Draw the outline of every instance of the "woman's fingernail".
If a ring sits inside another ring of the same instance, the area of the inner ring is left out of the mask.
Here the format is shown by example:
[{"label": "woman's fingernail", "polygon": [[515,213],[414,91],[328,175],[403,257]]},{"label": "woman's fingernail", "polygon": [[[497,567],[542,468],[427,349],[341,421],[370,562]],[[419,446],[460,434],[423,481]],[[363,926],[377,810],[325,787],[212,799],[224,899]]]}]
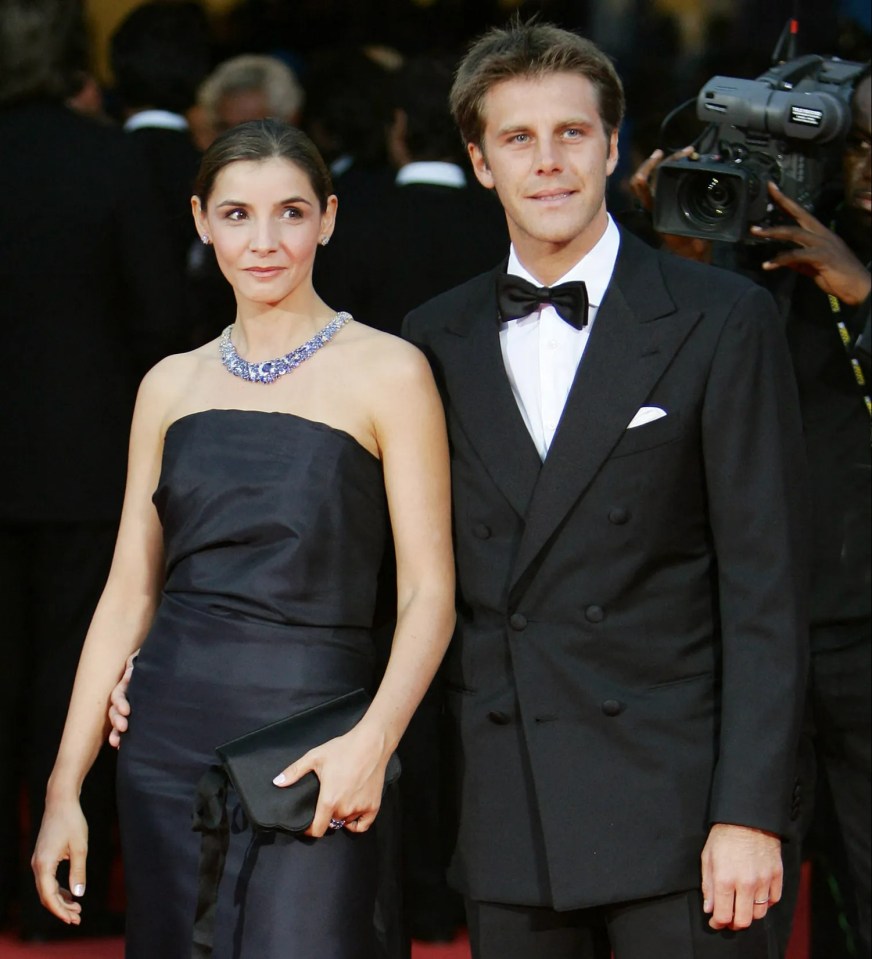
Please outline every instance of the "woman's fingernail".
[{"label": "woman's fingernail", "polygon": [[273,783],[278,786],[283,785],[286,780],[285,774],[282,772],[273,779]]},{"label": "woman's fingernail", "polygon": [[73,894],[78,897],[80,897],[84,894],[85,890],[85,885],[80,883],[73,886]]}]

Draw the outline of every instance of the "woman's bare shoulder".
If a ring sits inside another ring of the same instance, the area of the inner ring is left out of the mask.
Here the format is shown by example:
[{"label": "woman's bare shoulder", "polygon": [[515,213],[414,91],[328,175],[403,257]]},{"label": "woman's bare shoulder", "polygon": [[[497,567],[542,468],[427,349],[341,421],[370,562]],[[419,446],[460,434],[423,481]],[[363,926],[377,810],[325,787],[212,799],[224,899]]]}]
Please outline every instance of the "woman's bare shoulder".
[{"label": "woman's bare shoulder", "polygon": [[152,413],[163,419],[168,413],[191,388],[194,383],[215,364],[217,353],[215,340],[190,351],[170,355],[164,358],[148,371],[141,383],[136,405],[145,407]]},{"label": "woman's bare shoulder", "polygon": [[356,322],[350,330],[354,338],[353,345],[360,350],[367,368],[380,377],[417,378],[424,376],[429,379],[431,374],[429,364],[423,353],[414,345],[398,336]]}]

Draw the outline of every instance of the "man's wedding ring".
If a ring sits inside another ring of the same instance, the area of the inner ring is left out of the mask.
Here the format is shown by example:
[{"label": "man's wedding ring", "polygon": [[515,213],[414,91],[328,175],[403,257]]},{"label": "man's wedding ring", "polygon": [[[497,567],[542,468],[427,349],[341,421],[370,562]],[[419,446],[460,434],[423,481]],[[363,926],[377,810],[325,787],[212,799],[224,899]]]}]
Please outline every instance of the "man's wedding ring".
[{"label": "man's wedding ring", "polygon": [[346,823],[346,819],[339,819],[331,818],[329,824],[329,828],[333,830],[338,830],[344,827]]},{"label": "man's wedding ring", "polygon": [[759,899],[755,899],[754,902],[755,905],[759,905],[768,904],[769,900],[768,896],[767,898]]}]

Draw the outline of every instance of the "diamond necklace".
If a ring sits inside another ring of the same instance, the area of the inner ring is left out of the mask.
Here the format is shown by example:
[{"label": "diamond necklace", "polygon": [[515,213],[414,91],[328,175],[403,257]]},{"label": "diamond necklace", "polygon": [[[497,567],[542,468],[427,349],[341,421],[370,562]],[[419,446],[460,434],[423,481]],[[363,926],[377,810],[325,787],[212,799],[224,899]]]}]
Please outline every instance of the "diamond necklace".
[{"label": "diamond necklace", "polygon": [[255,363],[250,363],[239,356],[231,340],[231,334],[234,328],[233,323],[225,328],[219,340],[219,352],[222,363],[229,372],[247,381],[265,384],[273,383],[280,377],[290,372],[312,356],[335,336],[338,331],[353,318],[346,312],[339,312],[332,320],[309,340],[285,355],[272,360]]}]

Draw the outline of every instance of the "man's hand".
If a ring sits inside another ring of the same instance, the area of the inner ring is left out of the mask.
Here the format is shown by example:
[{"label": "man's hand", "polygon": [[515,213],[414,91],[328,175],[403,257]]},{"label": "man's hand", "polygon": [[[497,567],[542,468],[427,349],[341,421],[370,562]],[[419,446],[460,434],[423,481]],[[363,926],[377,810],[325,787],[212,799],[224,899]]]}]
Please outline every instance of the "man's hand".
[{"label": "man's hand", "polygon": [[856,305],[864,301],[872,288],[869,272],[840,238],[826,227],[802,206],[783,194],[771,180],[768,191],[774,202],[795,220],[797,226],[751,227],[752,236],[795,244],[794,248],[780,252],[761,265],[767,270],[788,267],[810,276],[825,293],[833,295],[847,305]]},{"label": "man's hand", "polygon": [[719,823],[712,826],[701,857],[703,906],[704,912],[711,915],[709,922],[710,928],[740,930],[748,927],[753,920],[764,918],[769,907],[781,899],[783,874],[780,839],[774,834],[743,826]]},{"label": "man's hand", "polygon": [[126,668],[121,678],[110,694],[110,704],[108,716],[112,727],[109,736],[109,744],[118,749],[120,745],[122,735],[127,731],[130,712],[130,706],[126,695],[129,683],[133,673],[134,663],[139,651],[138,649],[128,658]]},{"label": "man's hand", "polygon": [[[653,212],[657,169],[665,159],[672,161],[692,155],[695,151],[691,145],[672,154],[667,159],[661,149],[657,149],[641,164],[631,177],[629,183],[630,188],[642,207],[649,213]],[[659,234],[665,247],[673,253],[689,259],[707,263],[711,261],[711,242],[705,239],[663,233]]]}]

